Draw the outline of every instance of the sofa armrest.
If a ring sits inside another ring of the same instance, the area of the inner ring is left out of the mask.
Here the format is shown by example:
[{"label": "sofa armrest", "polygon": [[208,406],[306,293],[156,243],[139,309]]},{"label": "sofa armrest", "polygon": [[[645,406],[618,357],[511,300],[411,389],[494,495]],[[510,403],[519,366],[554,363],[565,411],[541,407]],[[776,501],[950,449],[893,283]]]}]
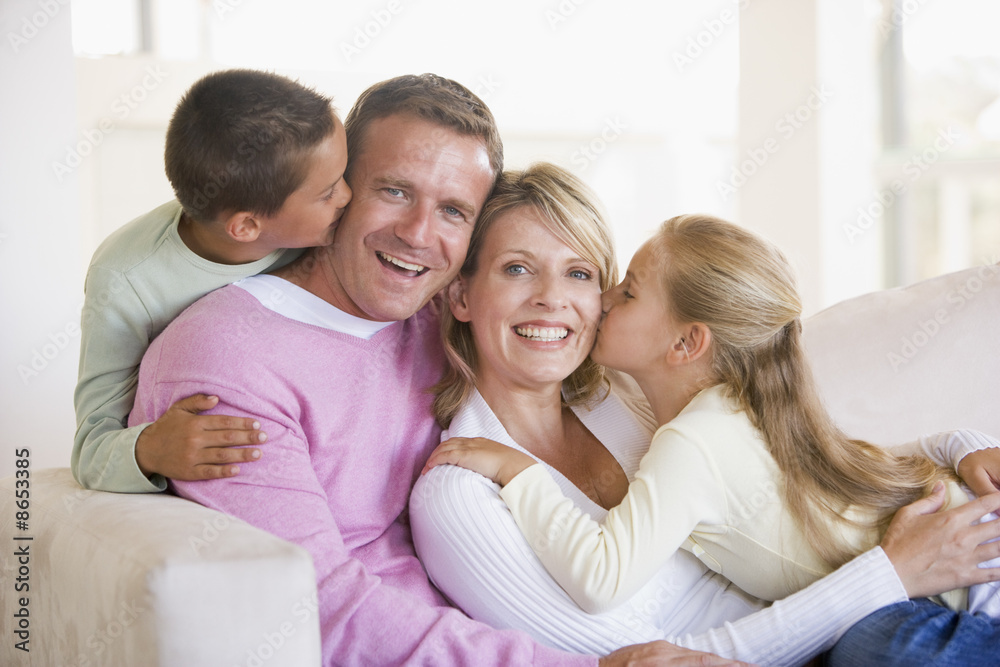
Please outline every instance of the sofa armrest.
[{"label": "sofa armrest", "polygon": [[[0,663],[12,665],[151,665],[180,667],[234,665],[318,665],[321,659],[315,576],[310,556],[305,550],[229,516],[170,495],[127,495],[83,490],[65,467],[31,472],[28,531],[15,530],[15,477],[0,479],[0,533],[4,541],[0,561],[4,606],[0,623]],[[15,648],[22,619],[15,616],[22,609],[22,597],[27,601],[29,653]],[[19,560],[14,549],[27,547],[30,556]],[[17,593],[16,584],[28,585]]]}]

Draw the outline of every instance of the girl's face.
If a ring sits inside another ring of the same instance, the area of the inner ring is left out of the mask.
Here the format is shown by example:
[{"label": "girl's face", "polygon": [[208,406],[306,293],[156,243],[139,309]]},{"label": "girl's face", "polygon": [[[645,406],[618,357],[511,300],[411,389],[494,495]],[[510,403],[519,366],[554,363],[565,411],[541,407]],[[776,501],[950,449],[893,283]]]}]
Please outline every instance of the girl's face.
[{"label": "girl's face", "polygon": [[599,327],[596,343],[591,356],[595,362],[636,377],[646,372],[663,370],[656,363],[680,335],[680,329],[669,311],[667,295],[662,285],[662,275],[665,269],[664,262],[657,259],[647,241],[632,258],[624,280],[603,294],[604,316]]},{"label": "girl's face", "polygon": [[480,384],[498,381],[508,386],[534,386],[554,383],[559,384],[577,368],[591,350],[602,310],[599,268],[586,260],[547,229],[533,207],[523,206],[504,213],[493,222],[480,248],[476,274],[455,284],[449,292],[452,312],[458,320],[470,323],[477,350],[478,379]]}]

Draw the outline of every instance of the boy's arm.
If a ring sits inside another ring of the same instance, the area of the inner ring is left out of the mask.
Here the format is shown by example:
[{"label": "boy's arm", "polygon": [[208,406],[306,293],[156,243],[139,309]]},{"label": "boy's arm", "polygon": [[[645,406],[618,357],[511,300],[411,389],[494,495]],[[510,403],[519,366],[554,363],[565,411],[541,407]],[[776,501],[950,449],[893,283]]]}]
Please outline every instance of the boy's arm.
[{"label": "boy's arm", "polygon": [[266,436],[255,428],[255,420],[217,416],[197,416],[198,412],[214,407],[216,400],[205,396],[193,396],[177,402],[159,421],[126,426],[135,396],[139,365],[153,335],[153,324],[145,307],[133,288],[120,273],[92,267],[87,276],[86,298],[81,320],[81,345],[79,377],[74,397],[77,420],[77,429],[70,465],[77,481],[86,488],[116,492],[157,492],[166,489],[165,475],[185,479],[202,479],[236,474],[233,463],[259,458],[259,450],[232,448],[237,445],[262,443]]},{"label": "boy's arm", "polygon": [[135,459],[136,440],[148,423],[126,428],[128,416],[132,409],[137,383],[139,363],[149,344],[152,323],[146,309],[130,284],[120,273],[93,267],[87,273],[84,307],[81,317],[81,344],[78,383],[74,394],[77,428],[70,465],[77,481],[85,488],[118,492],[156,492],[166,489],[166,480],[155,474],[150,480],[139,468]]}]

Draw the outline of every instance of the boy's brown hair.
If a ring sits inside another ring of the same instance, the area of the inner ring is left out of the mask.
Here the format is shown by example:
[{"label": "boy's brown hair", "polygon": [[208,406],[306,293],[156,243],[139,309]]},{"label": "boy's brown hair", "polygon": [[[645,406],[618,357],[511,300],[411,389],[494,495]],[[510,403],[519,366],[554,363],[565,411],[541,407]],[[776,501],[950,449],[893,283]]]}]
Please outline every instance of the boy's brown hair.
[{"label": "boy's brown hair", "polygon": [[334,110],[330,98],[285,77],[267,72],[245,69],[232,69],[211,73],[194,83],[178,103],[167,130],[165,154],[166,174],[183,209],[193,219],[204,222],[216,220],[228,212],[246,211],[263,216],[273,215],[281,208],[288,196],[305,181],[311,161],[311,152],[335,130]]}]

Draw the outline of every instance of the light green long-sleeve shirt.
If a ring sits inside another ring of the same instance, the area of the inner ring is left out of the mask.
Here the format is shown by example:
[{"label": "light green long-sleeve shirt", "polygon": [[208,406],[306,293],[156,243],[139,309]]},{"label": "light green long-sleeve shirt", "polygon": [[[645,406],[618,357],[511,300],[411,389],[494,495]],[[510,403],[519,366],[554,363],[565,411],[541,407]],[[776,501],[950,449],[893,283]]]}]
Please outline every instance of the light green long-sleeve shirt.
[{"label": "light green long-sleeve shirt", "polygon": [[140,362],[150,342],[184,309],[209,292],[237,280],[287,264],[301,253],[300,249],[275,251],[255,262],[235,265],[218,264],[200,257],[186,246],[177,231],[182,210],[178,201],[171,201],[128,223],[109,236],[95,252],[85,281],[85,299],[81,320],[81,349],[78,382],[74,397],[78,425],[70,464],[77,481],[86,488],[117,492],[157,492],[166,488],[166,480],[155,474],[151,480],[141,473],[135,459],[135,443],[146,424],[125,428],[133,405]]}]

